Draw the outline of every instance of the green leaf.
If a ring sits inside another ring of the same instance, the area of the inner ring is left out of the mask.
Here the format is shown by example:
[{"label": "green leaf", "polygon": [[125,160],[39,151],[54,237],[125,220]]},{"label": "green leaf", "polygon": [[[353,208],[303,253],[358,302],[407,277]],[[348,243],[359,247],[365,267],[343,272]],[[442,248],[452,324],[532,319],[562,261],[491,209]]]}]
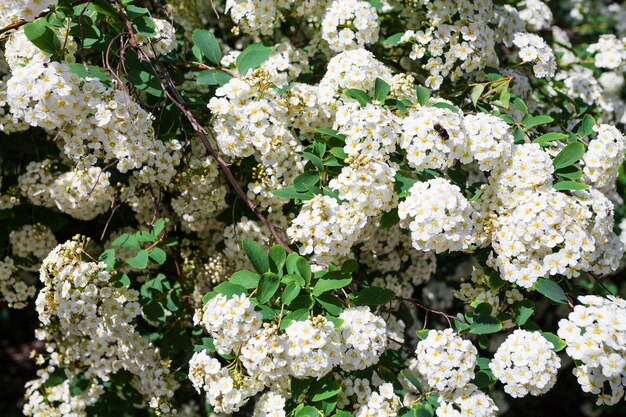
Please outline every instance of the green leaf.
[{"label": "green leaf", "polygon": [[241,75],[245,75],[249,70],[257,68],[271,56],[273,49],[260,43],[256,43],[249,46],[236,58],[236,65],[238,70]]},{"label": "green leaf", "polygon": [[78,63],[71,63],[67,64],[68,68],[72,73],[76,74],[82,78],[96,78],[100,80],[104,84],[108,86],[110,85],[110,80],[106,73],[102,71],[99,67],[93,65],[89,65]]},{"label": "green leaf", "polygon": [[321,171],[325,170],[324,169],[324,164],[322,160],[316,155],[309,152],[302,152],[302,156],[307,159],[311,161],[316,168]]},{"label": "green leaf", "polygon": [[347,155],[342,147],[334,147],[330,149],[330,152],[331,154],[339,159],[344,159],[349,155]]},{"label": "green leaf", "polygon": [[[352,282],[352,278],[347,274],[341,271],[333,271],[338,273],[337,278],[321,278],[317,280],[313,289],[313,295],[318,296],[324,293],[337,289],[342,288],[348,285]],[[329,277],[334,272],[330,272],[325,275],[325,277]]]},{"label": "green leaf", "polygon": [[224,71],[220,70],[212,69],[201,71],[196,78],[196,82],[201,85],[217,85],[222,86],[228,83],[233,77],[233,76]]},{"label": "green leaf", "polygon": [[229,281],[234,284],[244,287],[246,289],[252,289],[257,288],[260,279],[259,275],[253,272],[246,270],[242,270],[234,273],[231,277]]},{"label": "green leaf", "polygon": [[150,259],[151,259],[156,263],[159,265],[163,265],[165,263],[167,256],[166,252],[162,249],[158,247],[155,247],[150,250],[149,255]]},{"label": "green leaf", "polygon": [[121,275],[116,278],[116,279],[112,281],[112,285],[117,288],[129,288],[131,284],[130,278],[125,274],[121,274]]},{"label": "green leaf", "polygon": [[388,83],[387,83],[383,80],[382,79],[377,77],[375,81],[374,97],[377,101],[382,102],[386,98],[389,93],[391,89],[391,88]]},{"label": "green leaf", "polygon": [[287,284],[281,295],[282,302],[286,305],[289,306],[292,301],[300,294],[301,287],[298,283],[294,282],[289,282],[291,283]]},{"label": "green leaf", "polygon": [[490,334],[495,333],[503,329],[502,323],[496,318],[491,316],[485,315],[479,315],[475,317],[474,316],[474,320],[469,329],[470,333],[479,335]]},{"label": "green leaf", "polygon": [[144,250],[140,250],[135,256],[127,260],[127,264],[135,268],[140,269],[144,269],[146,268],[148,264],[149,254]]},{"label": "green leaf", "polygon": [[381,228],[388,229],[395,225],[399,223],[400,219],[398,213],[398,209],[396,208],[388,212],[383,213],[380,219],[380,220],[379,224]]},{"label": "green leaf", "polygon": [[568,135],[562,133],[554,132],[550,132],[540,136],[533,140],[533,143],[537,143],[541,146],[545,146],[550,142],[558,140],[567,139]]},{"label": "green leaf", "polygon": [[513,134],[514,140],[514,141],[516,144],[520,144],[525,142],[525,132],[521,129],[517,127],[514,130],[514,136]]},{"label": "green leaf", "polygon": [[161,303],[153,299],[147,301],[144,305],[142,309],[144,314],[148,320],[153,321],[165,321],[165,311]]},{"label": "green leaf", "polygon": [[325,293],[318,296],[314,299],[327,311],[331,314],[335,316],[339,316],[343,310],[344,307],[340,299],[330,293]]},{"label": "green leaf", "polygon": [[262,273],[269,271],[269,262],[267,254],[265,252],[264,247],[255,241],[246,239],[247,240],[243,240],[243,247],[244,251],[251,262],[253,266],[257,272]]},{"label": "green leaf", "polygon": [[471,382],[479,388],[486,388],[491,385],[495,384],[497,380],[489,368],[485,370],[480,370],[475,373],[475,377]]},{"label": "green leaf", "polygon": [[593,129],[596,123],[595,119],[592,116],[587,114],[583,118],[576,132],[576,135],[580,137],[585,137],[590,135],[593,133]]},{"label": "green leaf", "polygon": [[430,96],[430,90],[422,86],[418,86],[415,88],[418,101],[419,104],[423,106],[427,104],[429,102]]},{"label": "green leaf", "polygon": [[513,105],[524,114],[528,114],[528,108],[524,102],[520,97],[516,97],[512,102]]},{"label": "green leaf", "polygon": [[534,289],[549,299],[557,303],[563,304],[567,304],[567,298],[564,291],[558,284],[551,280],[542,278],[539,278],[533,285],[533,289]]},{"label": "green leaf", "polygon": [[109,269],[113,269],[115,265],[116,259],[116,254],[115,249],[110,248],[106,250],[102,252],[98,259],[100,261],[105,263]]},{"label": "green leaf", "polygon": [[338,394],[342,391],[341,385],[327,376],[321,380],[313,384],[311,390],[310,388],[309,394],[311,397],[311,401],[316,402],[322,401],[332,397]]},{"label": "green leaf", "polygon": [[371,101],[371,100],[367,93],[361,90],[355,89],[348,89],[344,90],[344,92],[345,96],[352,98],[358,101],[361,106],[363,107],[372,102]]},{"label": "green leaf", "polygon": [[220,46],[213,33],[206,30],[198,29],[193,30],[192,39],[195,45],[199,48],[205,58],[206,57],[213,64],[219,65],[222,55]]},{"label": "green leaf", "polygon": [[295,263],[296,269],[297,274],[304,278],[305,282],[308,286],[311,280],[311,269],[310,265],[306,259],[302,257],[299,256]]},{"label": "green leaf", "polygon": [[581,170],[575,166],[570,166],[557,170],[556,173],[558,177],[567,179],[572,180],[576,180],[582,178],[583,174]]},{"label": "green leaf", "polygon": [[257,295],[256,296],[258,300],[261,304],[265,304],[273,297],[277,290],[279,286],[280,282],[280,278],[275,273],[267,272],[262,275],[259,282]]},{"label": "green leaf", "polygon": [[288,186],[272,191],[272,194],[278,197],[283,198],[299,200],[308,200],[313,198],[314,194],[310,192],[300,192],[293,186]]},{"label": "green leaf", "polygon": [[405,32],[401,32],[390,36],[383,41],[383,45],[398,45],[401,39]]},{"label": "green leaf", "polygon": [[566,342],[559,337],[555,334],[550,332],[541,332],[542,336],[546,339],[553,345],[552,350],[556,352],[560,351],[566,347]]},{"label": "green leaf", "polygon": [[407,369],[403,369],[400,373],[403,377],[409,381],[417,390],[420,393],[424,392],[423,391],[423,386],[419,380],[412,372]]},{"label": "green leaf", "polygon": [[553,162],[555,169],[560,169],[572,165],[578,161],[582,158],[585,152],[585,148],[583,144],[579,142],[575,142],[567,145],[558,153]]},{"label": "green leaf", "polygon": [[49,374],[48,379],[44,382],[44,386],[49,388],[57,386],[67,380],[67,378],[63,369],[61,368],[56,368],[53,372]]},{"label": "green leaf", "polygon": [[485,89],[485,84],[478,84],[472,88],[470,96],[474,107],[476,107],[478,100],[483,93]]},{"label": "green leaf", "polygon": [[376,306],[385,304],[391,301],[395,296],[395,292],[391,290],[384,288],[374,286],[370,286],[355,293],[351,294],[354,304],[358,306]]},{"label": "green leaf", "polygon": [[23,26],[24,33],[30,42],[34,44],[39,49],[53,56],[52,59],[57,59],[60,57],[62,50],[61,42],[53,30],[48,25],[46,19],[40,18]]},{"label": "green leaf", "polygon": [[270,268],[274,272],[282,275],[282,269],[285,263],[286,257],[286,252],[284,248],[280,245],[274,245],[270,248],[269,255]]},{"label": "green leaf", "polygon": [[294,185],[295,189],[299,192],[309,192],[313,188],[317,188],[317,184],[318,184],[320,180],[320,176],[318,172],[314,171],[305,171],[294,179]]},{"label": "green leaf", "polygon": [[309,309],[298,309],[286,315],[283,319],[281,323],[280,330],[284,330],[294,321],[302,321],[306,320],[309,316]]},{"label": "green leaf", "polygon": [[156,241],[159,237],[165,228],[166,225],[169,220],[165,218],[161,218],[156,221],[152,227],[152,236],[154,241]]},{"label": "green leaf", "polygon": [[526,115],[521,122],[523,126],[529,129],[543,124],[547,124],[552,122],[555,120],[551,117],[546,115],[531,116],[533,115]]},{"label": "green leaf", "polygon": [[215,287],[213,291],[219,294],[221,294],[227,297],[231,297],[234,295],[238,295],[245,294],[247,291],[245,287],[227,281],[220,284]]},{"label": "green leaf", "polygon": [[304,406],[304,407],[297,411],[295,415],[295,417],[318,417],[323,416],[323,413],[316,408],[311,406]]},{"label": "green leaf", "polygon": [[515,323],[520,326],[524,325],[532,315],[534,313],[535,305],[532,301],[528,300],[524,300],[514,305],[513,311],[515,314]]},{"label": "green leaf", "polygon": [[582,183],[573,181],[559,181],[553,185],[553,188],[560,191],[569,190],[577,191],[580,190],[585,190],[589,188],[590,187],[586,184]]}]

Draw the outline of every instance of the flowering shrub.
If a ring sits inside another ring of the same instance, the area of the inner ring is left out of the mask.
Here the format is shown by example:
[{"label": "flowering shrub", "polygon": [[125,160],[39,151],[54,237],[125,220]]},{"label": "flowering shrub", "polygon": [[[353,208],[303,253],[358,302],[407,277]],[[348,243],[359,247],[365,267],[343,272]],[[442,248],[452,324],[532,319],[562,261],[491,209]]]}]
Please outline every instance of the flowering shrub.
[{"label": "flowering shrub", "polygon": [[579,0],[565,2],[478,0],[137,0],[45,1],[17,0],[0,3],[0,324],[11,345],[16,329],[8,325],[17,314],[31,314],[33,373],[25,380],[0,373],[0,381],[24,399],[0,399],[0,407],[12,416],[53,417],[69,416],[466,417],[544,415],[552,403],[571,415],[623,415],[626,386],[626,287],[622,271],[626,241],[625,164],[626,7],[619,2]]}]

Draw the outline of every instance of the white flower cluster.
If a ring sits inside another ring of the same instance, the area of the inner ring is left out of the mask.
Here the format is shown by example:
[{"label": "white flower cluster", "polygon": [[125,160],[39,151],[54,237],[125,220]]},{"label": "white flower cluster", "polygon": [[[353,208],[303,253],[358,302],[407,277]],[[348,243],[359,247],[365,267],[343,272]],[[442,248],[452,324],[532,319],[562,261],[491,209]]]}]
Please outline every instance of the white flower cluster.
[{"label": "white flower cluster", "polygon": [[[65,154],[81,167],[90,167],[100,159],[106,162],[117,161],[117,169],[122,173],[141,168],[136,175],[143,182],[158,182],[165,183],[171,179],[180,160],[179,150],[180,144],[175,140],[165,143],[155,138],[152,126],[153,117],[134,102],[127,92],[106,85],[96,78],[82,79],[70,69],[66,62],[50,62],[50,57],[30,44],[21,29],[12,35],[6,46],[6,57],[13,74],[7,83],[7,102],[13,116],[33,126],[38,126],[51,130],[58,129]],[[29,48],[34,49],[25,56],[19,55]]]},{"label": "white flower cluster", "polygon": [[226,12],[229,12],[232,19],[242,31],[249,34],[270,35],[275,27],[285,18],[280,9],[286,9],[294,0],[262,0],[258,1],[240,0],[226,0],[225,8]]},{"label": "white flower cluster", "polygon": [[498,408],[492,398],[480,390],[474,384],[467,384],[462,388],[449,392],[443,392],[439,398],[439,406],[436,410],[436,417],[496,417],[498,414]]},{"label": "white flower cluster", "polygon": [[[134,328],[135,318],[141,314],[138,291],[124,287],[118,288],[109,283],[111,276],[103,264],[82,261],[83,244],[75,239],[58,246],[44,259],[40,271],[40,278],[44,286],[36,299],[36,307],[42,327],[38,336],[45,341],[49,358],[48,368],[49,372],[59,367],[79,370],[88,378],[97,378],[101,381],[107,381],[116,371],[125,370],[133,374],[133,385],[146,400],[150,400],[150,406],[162,410],[166,409],[177,385],[169,373],[169,364],[161,359],[159,351]],[[61,404],[40,401],[41,395],[34,391],[28,396],[27,416],[58,415],[56,410],[64,410],[63,415],[85,416],[84,404],[73,402],[71,397],[60,398]],[[96,398],[103,393],[95,391]],[[39,377],[42,384],[47,378]],[[46,390],[45,386],[41,385],[41,390]]]},{"label": "white flower cluster", "polygon": [[524,0],[520,3],[521,9],[519,13],[520,18],[534,31],[539,31],[548,27],[552,24],[553,16],[552,12],[547,4],[540,0]]},{"label": "white flower cluster", "polygon": [[9,307],[17,309],[25,308],[29,299],[33,297],[36,293],[36,287],[25,282],[17,275],[17,269],[13,260],[9,257],[5,257],[4,260],[0,260],[0,300],[6,302]]},{"label": "white flower cluster", "polygon": [[250,299],[245,295],[235,295],[230,298],[220,294],[218,294],[207,303],[202,310],[197,310],[193,320],[195,324],[202,324],[213,338],[216,349],[221,354],[228,354],[232,352],[238,352],[243,344],[258,330],[262,327],[262,315],[255,311]]},{"label": "white flower cluster", "polygon": [[618,69],[623,69],[626,62],[626,45],[624,39],[619,39],[613,34],[604,34],[606,35],[601,35],[597,42],[590,45],[587,49],[588,52],[595,54],[594,59],[596,67],[609,69],[613,70]]},{"label": "white flower cluster", "polygon": [[557,69],[556,59],[553,51],[543,38],[534,34],[520,32],[515,34],[513,41],[514,45],[520,48],[519,55],[523,62],[529,63],[533,63],[533,70],[536,77],[541,78],[553,77]]},{"label": "white flower cluster", "polygon": [[614,196],[619,167],[625,159],[624,152],[626,148],[626,137],[616,127],[604,124],[594,125],[594,131],[597,134],[595,138],[589,142],[589,146],[583,157],[584,168],[583,166],[584,181],[588,184],[601,191],[609,197]]},{"label": "white flower cluster", "polygon": [[241,350],[240,359],[248,374],[259,380],[264,381],[279,382],[289,371],[287,359],[288,339],[285,335],[278,335],[278,331],[277,326],[264,323],[262,328],[253,335],[246,341]]},{"label": "white flower cluster", "polygon": [[39,223],[31,225],[25,225],[19,228],[15,229],[10,233],[9,238],[13,255],[23,258],[27,258],[31,256],[39,260],[43,260],[47,255],[58,243],[50,228]]},{"label": "white flower cluster", "polygon": [[525,330],[517,329],[499,346],[489,366],[495,377],[503,383],[505,392],[514,397],[523,397],[529,394],[536,396],[547,393],[555,384],[557,373],[561,363],[559,358],[552,349],[553,345],[538,332],[532,332]]},{"label": "white flower cluster", "polygon": [[189,378],[198,393],[205,392],[207,401],[217,413],[231,413],[237,411],[248,401],[250,397],[260,392],[263,388],[263,383],[236,372],[231,374],[227,368],[223,367],[218,360],[210,356],[205,351],[195,352],[190,360],[189,365]]},{"label": "white flower cluster", "polygon": [[55,0],[7,0],[0,3],[0,27],[4,27],[23,19],[29,21],[33,20],[38,14],[56,2]]},{"label": "white flower cluster", "polygon": [[291,184],[294,178],[302,172],[303,165],[302,158],[296,154],[303,149],[301,143],[293,136],[288,124],[290,117],[287,100],[279,95],[272,87],[271,75],[265,70],[257,69],[243,79],[234,78],[225,85],[216,90],[216,96],[210,99],[208,107],[216,117],[213,124],[219,149],[228,157],[241,158],[253,155],[262,166],[256,173],[257,184],[251,189],[252,197],[256,194],[260,194],[262,204],[268,206],[272,204],[281,205],[285,202],[271,195],[271,191]]},{"label": "white flower cluster", "polygon": [[464,163],[471,162],[471,157],[466,149],[466,140],[462,125],[462,114],[450,110],[433,107],[419,107],[410,112],[402,122],[402,136],[398,144],[406,151],[408,163],[417,170],[422,170],[427,168],[436,169],[447,168],[453,165],[456,158]]},{"label": "white flower cluster", "polygon": [[398,138],[399,125],[396,118],[388,109],[368,103],[365,107],[360,107],[354,102],[340,107],[337,112],[334,129],[346,136],[344,150],[348,155],[358,154],[373,157],[378,157],[386,155],[394,151]]},{"label": "white flower cluster", "polygon": [[285,406],[286,401],[284,397],[277,393],[269,391],[263,394],[256,403],[254,412],[252,417],[286,417]]},{"label": "white flower cluster", "polygon": [[378,17],[376,10],[369,2],[358,0],[335,0],[327,6],[326,13],[321,23],[322,35],[322,39],[328,42],[330,49],[336,52],[341,52],[346,50],[360,48],[365,45],[375,43],[378,39],[379,30]]},{"label": "white flower cluster", "polygon": [[355,413],[355,417],[367,417],[371,416],[382,417],[396,417],[399,410],[402,404],[399,397],[394,392],[393,385],[390,383],[384,383],[379,386],[377,391],[372,391],[366,398]]},{"label": "white flower cluster", "polygon": [[603,297],[591,295],[578,297],[582,305],[577,305],[567,318],[560,321],[557,334],[567,343],[566,353],[573,359],[580,362],[573,371],[583,391],[598,395],[597,404],[615,405],[624,397],[626,384],[626,301],[618,297],[611,296]]},{"label": "white flower cluster", "polygon": [[293,321],[285,331],[288,341],[287,355],[291,374],[297,378],[310,377],[322,377],[341,361],[341,340],[332,323],[322,316],[317,316],[303,321]]},{"label": "white flower cluster", "polygon": [[498,117],[484,113],[479,113],[474,115],[468,115],[464,117],[463,123],[466,133],[466,143],[473,157],[478,163],[481,170],[486,171],[490,171],[501,161],[509,158],[513,144],[513,136],[510,131],[508,124]]},{"label": "white flower cluster", "polygon": [[173,211],[181,217],[182,228],[203,235],[210,229],[214,221],[214,216],[226,206],[226,198],[227,188],[223,185],[219,185],[218,178],[219,173],[217,165],[213,158],[205,154],[204,149],[197,146],[193,149],[185,170],[177,174],[171,187],[174,195],[171,202]]},{"label": "white flower cluster", "polygon": [[329,187],[338,191],[340,199],[349,203],[352,210],[358,211],[367,216],[375,216],[394,207],[397,203],[397,199],[393,190],[395,170],[395,166],[390,166],[382,159],[361,154],[351,158],[350,165],[343,168],[340,174],[329,182]]},{"label": "white flower cluster", "polygon": [[410,188],[408,197],[398,205],[398,212],[400,219],[400,225],[410,230],[414,249],[439,253],[446,251],[461,251],[468,250],[475,241],[476,223],[472,217],[474,212],[469,202],[463,195],[459,187],[452,184],[443,178],[437,178],[424,182],[417,182]]},{"label": "white flower cluster", "polygon": [[318,100],[323,109],[328,113],[332,113],[336,111],[338,105],[342,102],[350,101],[354,102],[354,99],[348,98],[342,94],[345,89],[359,89],[371,95],[374,91],[375,79],[378,77],[390,84],[392,79],[391,71],[386,66],[376,59],[372,53],[364,49],[356,49],[343,52],[334,57],[329,60],[326,72],[323,77],[318,86]]},{"label": "white flower cluster", "polygon": [[348,255],[352,246],[358,238],[360,229],[364,227],[366,219],[363,213],[351,209],[345,204],[338,203],[336,199],[325,195],[317,195],[304,203],[300,211],[287,231],[287,235],[293,240],[301,243],[299,251],[301,255],[315,254],[317,259],[322,262],[344,257]]},{"label": "white flower cluster", "polygon": [[455,81],[465,74],[481,69],[486,65],[492,62],[498,62],[494,49],[496,35],[490,24],[493,14],[493,2],[489,0],[460,0],[453,3],[445,0],[412,1],[418,7],[426,7],[425,19],[421,18],[421,14],[407,6],[404,11],[412,21],[409,25],[413,28],[427,28],[406,31],[400,41],[413,43],[410,58],[414,60],[421,60],[428,56],[428,61],[422,67],[431,74],[425,81],[426,86],[435,89],[439,89],[445,77]]},{"label": "white flower cluster", "polygon": [[172,24],[166,20],[161,19],[151,18],[154,25],[154,32],[149,39],[145,34],[140,32],[136,33],[136,40],[141,45],[141,49],[147,56],[152,58],[156,55],[165,55],[177,48],[177,43],[175,34],[175,30]]},{"label": "white flower cluster", "polygon": [[470,341],[465,340],[454,334],[453,330],[448,328],[444,330],[430,330],[427,337],[418,343],[416,351],[417,365],[417,372],[427,381],[428,385],[441,391],[451,391],[466,386],[474,376],[474,368],[476,363],[477,351]]},{"label": "white flower cluster", "polygon": [[355,307],[346,309],[338,316],[343,322],[339,330],[341,334],[342,355],[341,364],[342,369],[349,371],[364,369],[378,362],[378,361],[386,346],[386,341],[387,335],[385,322],[382,318],[371,313],[369,307]]}]

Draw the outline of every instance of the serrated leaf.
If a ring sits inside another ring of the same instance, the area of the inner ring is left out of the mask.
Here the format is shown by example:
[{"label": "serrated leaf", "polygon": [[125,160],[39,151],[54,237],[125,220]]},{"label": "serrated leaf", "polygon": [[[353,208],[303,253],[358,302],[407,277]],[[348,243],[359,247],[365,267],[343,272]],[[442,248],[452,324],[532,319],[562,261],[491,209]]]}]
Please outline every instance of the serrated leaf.
[{"label": "serrated leaf", "polygon": [[520,97],[516,97],[512,102],[513,106],[519,110],[524,114],[528,114],[528,108],[524,102]]},{"label": "serrated leaf", "polygon": [[555,302],[563,304],[567,304],[567,298],[564,291],[558,284],[551,280],[543,278],[539,278],[531,287],[549,299]]},{"label": "serrated leaf", "polygon": [[399,44],[401,39],[405,32],[401,32],[390,36],[383,41],[383,45],[395,45]]},{"label": "serrated leaf", "polygon": [[547,124],[552,122],[555,120],[551,117],[546,115],[531,116],[533,115],[526,115],[521,122],[523,126],[529,129],[543,124]]},{"label": "serrated leaf", "polygon": [[479,315],[474,318],[473,322],[470,327],[469,332],[473,334],[482,335],[495,333],[500,331],[503,327],[501,322],[497,318],[490,316],[483,315]]},{"label": "serrated leaf", "polygon": [[553,188],[559,191],[563,191],[567,190],[576,191],[585,190],[589,188],[590,187],[586,184],[574,181],[559,181],[553,185]]},{"label": "serrated leaf", "polygon": [[554,159],[553,164],[556,170],[572,165],[578,161],[583,157],[585,152],[585,148],[583,144],[579,142],[574,142],[576,143],[571,143],[565,146]]},{"label": "serrated leaf", "polygon": [[353,303],[358,306],[375,306],[385,304],[391,301],[395,296],[395,292],[389,289],[373,286],[361,290],[351,295],[353,300]]},{"label": "serrated leaf", "polygon": [[375,83],[374,96],[377,101],[381,102],[386,98],[389,93],[391,89],[391,88],[388,83],[387,83],[383,80],[382,79],[377,77],[375,81]]},{"label": "serrated leaf", "polygon": [[546,339],[553,345],[552,350],[556,352],[558,352],[565,348],[567,346],[565,341],[555,334],[550,332],[541,332],[542,336]]},{"label": "serrated leaf", "polygon": [[483,93],[485,89],[485,84],[478,84],[472,88],[470,96],[471,98],[472,104],[476,107],[478,100]]},{"label": "serrated leaf", "polygon": [[595,119],[590,115],[586,114],[583,118],[576,132],[576,135],[581,137],[585,137],[590,135],[593,133],[593,129],[596,123]]},{"label": "serrated leaf", "polygon": [[233,77],[233,76],[224,71],[220,70],[213,69],[209,69],[201,72],[197,75],[196,82],[201,85],[217,85],[222,86],[228,83]]},{"label": "serrated leaf", "polygon": [[127,264],[135,268],[140,269],[144,269],[147,267],[149,258],[149,253],[144,250],[140,250],[134,257],[130,258],[126,261]]},{"label": "serrated leaf", "polygon": [[259,275],[253,272],[246,270],[242,270],[234,273],[231,277],[229,281],[234,284],[244,287],[246,289],[252,289],[257,288],[260,279]]},{"label": "serrated leaf", "polygon": [[219,65],[222,57],[221,49],[219,44],[213,33],[206,30],[197,29],[192,32],[192,39],[194,43],[199,49],[202,53],[210,62],[214,64]]},{"label": "serrated leaf", "polygon": [[243,248],[248,258],[257,272],[262,273],[269,271],[269,262],[267,254],[265,252],[264,247],[255,241],[246,239],[247,240],[243,240]]},{"label": "serrated leaf", "polygon": [[513,311],[515,314],[515,323],[520,326],[524,325],[532,315],[534,312],[535,306],[533,302],[529,300],[524,300],[514,305]]},{"label": "serrated leaf", "polygon": [[250,69],[256,69],[271,56],[273,49],[260,43],[256,43],[249,46],[236,58],[236,65],[238,70],[241,75],[245,75]]},{"label": "serrated leaf", "polygon": [[558,140],[562,140],[568,138],[568,135],[562,133],[554,132],[550,132],[540,136],[533,140],[533,143],[537,143],[541,146],[545,146],[550,142]]},{"label": "serrated leaf", "polygon": [[371,101],[371,100],[367,93],[361,90],[355,89],[347,89],[343,91],[346,97],[352,98],[358,101],[361,106],[363,107],[372,102]]},{"label": "serrated leaf", "polygon": [[265,304],[273,297],[277,290],[279,286],[280,282],[280,278],[276,274],[269,272],[262,274],[259,282],[257,295],[256,296],[258,300],[261,304]]},{"label": "serrated leaf", "polygon": [[162,249],[158,247],[155,247],[150,250],[149,254],[149,258],[159,265],[163,265],[165,263],[167,256],[166,252]]},{"label": "serrated leaf", "polygon": [[300,294],[301,286],[295,282],[290,282],[292,283],[287,284],[281,295],[282,302],[286,305],[289,306],[292,301]]}]

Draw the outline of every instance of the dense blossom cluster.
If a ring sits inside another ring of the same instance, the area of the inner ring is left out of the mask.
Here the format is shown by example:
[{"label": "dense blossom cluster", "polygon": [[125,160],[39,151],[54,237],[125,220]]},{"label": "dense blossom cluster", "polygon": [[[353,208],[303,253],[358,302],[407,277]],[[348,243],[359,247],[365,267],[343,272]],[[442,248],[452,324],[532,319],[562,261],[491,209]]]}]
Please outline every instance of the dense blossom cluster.
[{"label": "dense blossom cluster", "polygon": [[[582,305],[577,305],[567,318],[560,320],[558,334],[567,344],[566,352],[573,359],[580,362],[573,371],[583,391],[598,395],[597,404],[616,404],[624,397],[626,385],[625,381],[626,373],[625,347],[626,337],[626,302],[618,297],[602,297],[589,295],[578,297]],[[607,384],[611,390],[606,390]]]},{"label": "dense blossom cluster", "polygon": [[417,370],[430,386],[442,391],[452,391],[458,388],[463,388],[474,377],[474,368],[476,363],[477,351],[469,340],[465,340],[454,334],[453,329],[446,329],[442,331],[436,330],[430,330],[426,338],[418,343],[416,351],[417,363]]},{"label": "dense blossom cluster", "polygon": [[[36,378],[26,385],[25,416],[77,417],[124,412],[186,417],[337,415],[389,417],[426,414],[441,417],[491,417],[506,410],[505,396],[541,395],[555,388],[564,348],[583,391],[597,396],[597,404],[618,404],[626,393],[626,305],[623,299],[624,285],[620,277],[626,240],[624,192],[626,37],[626,6],[607,0],[495,2],[491,0],[186,0],[56,3],[44,0],[13,0],[0,4],[0,307],[35,308],[39,319]],[[566,314],[556,335],[540,331]],[[79,230],[90,237],[63,241]]]},{"label": "dense blossom cluster", "polygon": [[522,397],[528,394],[535,395],[544,394],[552,388],[556,382],[557,373],[560,366],[560,360],[552,349],[553,345],[538,332],[534,332],[518,329],[513,332],[500,346],[496,352],[489,366],[493,373],[504,385],[505,392],[514,397]]}]

